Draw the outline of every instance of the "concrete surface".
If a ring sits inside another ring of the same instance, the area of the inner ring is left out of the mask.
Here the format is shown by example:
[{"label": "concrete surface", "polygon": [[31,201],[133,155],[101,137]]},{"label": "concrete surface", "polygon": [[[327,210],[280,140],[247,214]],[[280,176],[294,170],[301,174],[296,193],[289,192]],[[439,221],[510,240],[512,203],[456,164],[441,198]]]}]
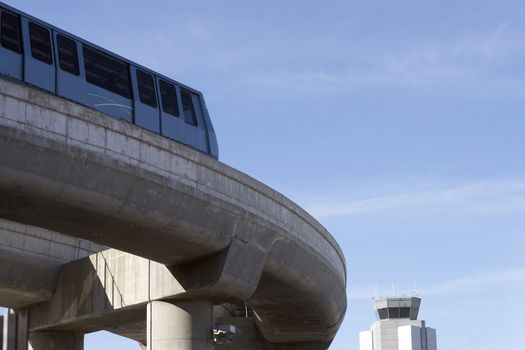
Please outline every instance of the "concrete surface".
[{"label": "concrete surface", "polygon": [[85,335],[71,332],[31,332],[29,336],[29,343],[28,350],[83,350],[84,346],[83,347],[84,343],[83,339]]},{"label": "concrete surface", "polygon": [[0,247],[4,249],[23,253],[29,256],[33,256],[42,257],[51,262],[55,262],[61,264],[81,258],[86,257],[93,253],[106,249],[107,247],[85,240],[69,236],[28,225],[6,220],[0,218]]},{"label": "concrete surface", "polygon": [[[277,348],[326,349],[339,327],[346,310],[346,274],[344,256],[332,236],[312,217],[290,200],[259,182],[201,153],[132,125],[19,83],[0,78],[0,218],[43,228],[115,248],[163,265],[175,280],[167,288],[182,288],[186,297],[208,300],[215,304],[227,302],[245,302],[254,312],[254,320],[263,338]],[[127,307],[121,319],[133,320],[131,313],[143,314],[142,305],[135,310]],[[119,323],[118,311],[106,323]],[[118,300],[118,292],[112,289],[111,300]]]},{"label": "concrete surface", "polygon": [[151,350],[213,350],[213,344],[212,333],[213,327],[211,302],[202,300],[192,301],[183,300],[174,302],[152,301],[148,306],[148,344]]},{"label": "concrete surface", "polygon": [[108,248],[82,239],[63,235],[58,233],[6,220],[0,219],[0,305],[12,308],[18,308],[48,300],[52,297],[58,278],[60,265]]}]

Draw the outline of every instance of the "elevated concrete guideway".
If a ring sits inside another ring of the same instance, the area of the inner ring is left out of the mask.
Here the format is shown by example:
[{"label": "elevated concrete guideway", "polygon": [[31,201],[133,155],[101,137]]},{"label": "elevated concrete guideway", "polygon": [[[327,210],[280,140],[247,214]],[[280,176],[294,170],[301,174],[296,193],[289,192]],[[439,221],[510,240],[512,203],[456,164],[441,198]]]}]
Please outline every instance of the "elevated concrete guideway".
[{"label": "elevated concrete guideway", "polygon": [[[335,335],[346,311],[346,274],[343,254],[333,238],[316,220],[290,200],[256,180],[194,150],[124,122],[106,116],[98,112],[16,82],[0,79],[0,217],[5,219],[51,230],[114,248],[165,265],[181,287],[176,299],[199,300],[214,304],[229,302],[245,303],[254,311],[257,328],[267,342],[291,349],[293,344],[300,349],[326,349]],[[152,304],[152,310],[171,313],[161,304]]]}]

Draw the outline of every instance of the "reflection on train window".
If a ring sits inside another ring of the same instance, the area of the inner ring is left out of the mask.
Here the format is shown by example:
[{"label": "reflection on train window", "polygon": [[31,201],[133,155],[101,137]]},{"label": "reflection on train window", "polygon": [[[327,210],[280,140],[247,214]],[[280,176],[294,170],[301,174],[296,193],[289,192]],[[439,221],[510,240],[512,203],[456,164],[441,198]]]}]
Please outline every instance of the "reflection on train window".
[{"label": "reflection on train window", "polygon": [[174,116],[179,117],[179,112],[175,86],[169,83],[159,79],[160,94],[161,92],[162,107],[163,111]]},{"label": "reflection on train window", "polygon": [[139,70],[136,71],[139,93],[139,97],[141,102],[154,108],[157,108],[156,96],[153,77],[151,75]]},{"label": "reflection on train window", "polygon": [[31,22],[29,24],[29,33],[30,39],[31,53],[32,57],[38,60],[47,64],[52,64],[52,57],[51,50],[50,35],[49,30],[41,26]]},{"label": "reflection on train window", "polygon": [[184,120],[188,123],[192,124],[193,125],[197,125],[197,121],[195,111],[192,100],[192,95],[187,91],[183,89],[181,89],[181,94],[183,109]]},{"label": "reflection on train window", "polygon": [[99,51],[86,45],[83,45],[83,50],[86,73],[86,79],[88,82],[127,98],[131,98],[130,80],[128,64]]},{"label": "reflection on train window", "polygon": [[61,35],[57,35],[57,44],[58,48],[59,64],[61,69],[67,72],[78,76],[80,74],[79,69],[78,56],[76,43],[72,40]]},{"label": "reflection on train window", "polygon": [[1,17],[1,43],[2,47],[17,53],[22,53],[22,44],[20,26],[20,16],[2,10]]}]

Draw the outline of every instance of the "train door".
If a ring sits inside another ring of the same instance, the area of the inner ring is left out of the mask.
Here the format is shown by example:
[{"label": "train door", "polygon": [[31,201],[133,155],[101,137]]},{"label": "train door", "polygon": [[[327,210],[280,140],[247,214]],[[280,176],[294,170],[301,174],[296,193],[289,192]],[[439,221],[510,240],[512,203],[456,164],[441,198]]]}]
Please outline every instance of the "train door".
[{"label": "train door", "polygon": [[161,130],[162,135],[176,140],[180,142],[184,142],[180,138],[180,127],[181,121],[180,114],[180,99],[177,92],[177,87],[173,84],[159,78],[156,78],[159,89],[159,94],[161,122],[162,127]]},{"label": "train door", "polygon": [[158,78],[158,82],[161,104],[161,113],[162,135],[176,140],[197,149],[207,152],[207,147],[200,147],[198,122],[192,100],[191,94],[178,86]]},{"label": "train door", "polygon": [[[209,144],[208,137],[208,126],[205,119],[205,112],[201,103],[201,97],[194,93],[187,91],[182,90],[181,93],[183,101],[183,111],[188,121],[186,122],[194,127],[196,134],[196,140],[197,144],[195,147],[200,150],[207,153],[211,151]],[[184,99],[185,98],[189,101],[184,105]],[[187,96],[184,98],[186,92]],[[188,103],[191,102],[191,105]]]},{"label": "train door", "polygon": [[134,103],[134,123],[139,126],[150,130],[157,133],[160,133],[160,115],[156,89],[153,75],[150,74],[131,66],[131,77],[133,89]]},{"label": "train door", "polygon": [[204,137],[206,138],[207,152],[212,156],[218,159],[218,147],[216,135],[212,124],[209,115],[203,95],[200,92],[197,97],[198,97],[198,108],[200,112],[201,119],[202,119],[205,132]]},{"label": "train door", "polygon": [[20,16],[18,15],[0,8],[1,13],[0,16],[0,43],[0,73],[6,75],[10,76],[19,80],[23,80],[23,73],[22,69],[23,65],[23,51],[21,29],[20,20]]},{"label": "train door", "polygon": [[85,82],[83,70],[83,66],[80,65],[79,58],[80,43],[57,32],[53,32],[53,34],[55,45],[55,57],[57,58],[56,89],[57,95],[76,101],[81,102],[80,98],[84,95],[84,90]]},{"label": "train door", "polygon": [[181,103],[182,114],[181,133],[181,139],[183,143],[189,144],[193,147],[204,152],[208,152],[208,149],[206,141],[206,135],[199,108],[197,108],[198,96],[188,90],[183,88],[179,88]]},{"label": "train door", "polygon": [[21,20],[22,24],[24,61],[24,80],[28,83],[55,93],[55,69],[52,46],[51,34],[49,29],[22,17]]}]

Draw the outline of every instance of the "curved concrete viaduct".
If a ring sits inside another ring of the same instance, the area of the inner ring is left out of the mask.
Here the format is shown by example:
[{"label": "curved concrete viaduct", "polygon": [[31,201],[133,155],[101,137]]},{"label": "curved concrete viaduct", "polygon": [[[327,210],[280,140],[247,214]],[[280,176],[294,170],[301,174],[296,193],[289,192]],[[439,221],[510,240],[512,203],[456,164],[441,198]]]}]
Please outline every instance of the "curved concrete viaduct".
[{"label": "curved concrete viaduct", "polygon": [[[252,309],[257,328],[265,342],[286,349],[326,349],[335,335],[346,311],[346,274],[344,256],[332,236],[311,216],[287,198],[256,180],[203,154],[122,121],[111,118],[93,110],[16,82],[0,79],[0,217],[6,219],[47,229],[101,244],[162,265],[181,287],[176,292],[159,296],[158,301],[172,300],[176,304],[185,300],[202,300],[214,304],[245,304]],[[36,316],[45,307],[41,305],[32,311]],[[39,321],[39,330],[45,330],[46,321]],[[152,304],[154,300],[149,297],[140,302]],[[163,309],[158,314],[169,312]]]}]

